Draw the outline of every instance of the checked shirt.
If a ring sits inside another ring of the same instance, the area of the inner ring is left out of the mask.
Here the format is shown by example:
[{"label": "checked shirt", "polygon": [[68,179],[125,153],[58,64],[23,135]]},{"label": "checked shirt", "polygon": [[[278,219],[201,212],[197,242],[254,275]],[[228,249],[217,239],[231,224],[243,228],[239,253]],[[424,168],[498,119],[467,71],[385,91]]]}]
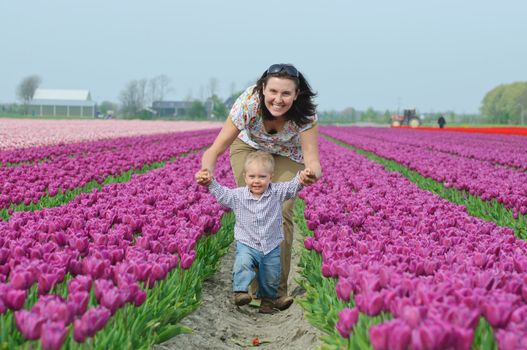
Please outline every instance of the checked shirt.
[{"label": "checked shirt", "polygon": [[298,191],[302,190],[302,186],[299,180],[298,173],[293,180],[287,182],[271,183],[267,189],[260,198],[255,198],[247,186],[231,189],[221,185],[213,179],[209,187],[209,191],[217,200],[221,204],[233,210],[236,220],[234,229],[235,239],[240,242],[248,246],[267,254],[277,247],[283,239],[282,222],[282,203],[288,199],[295,197]]}]

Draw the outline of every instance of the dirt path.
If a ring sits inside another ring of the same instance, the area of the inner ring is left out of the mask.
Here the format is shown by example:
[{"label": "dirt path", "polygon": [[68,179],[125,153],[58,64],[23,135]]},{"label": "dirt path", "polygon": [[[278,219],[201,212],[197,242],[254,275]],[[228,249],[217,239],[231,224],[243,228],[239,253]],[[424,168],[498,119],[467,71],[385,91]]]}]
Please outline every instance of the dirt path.
[{"label": "dirt path", "polygon": [[[190,315],[183,319],[181,323],[193,329],[194,333],[179,335],[166,342],[155,347],[156,350],[195,349],[243,349],[251,347],[253,338],[258,337],[263,343],[258,347],[264,349],[293,349],[305,350],[318,348],[321,344],[318,338],[323,334],[308,323],[303,314],[303,310],[296,302],[287,310],[270,315],[259,314],[258,309],[250,306],[236,307],[232,302],[231,279],[232,266],[234,261],[234,244],[231,244],[230,250],[222,259],[220,269],[217,273],[204,283],[202,298],[203,302],[201,307]],[[294,296],[303,295],[303,289],[293,280],[299,274],[294,267],[298,266],[299,252],[303,245],[301,241],[296,240],[293,247],[293,258],[289,286],[290,293]],[[296,233],[294,237],[300,237]]]}]

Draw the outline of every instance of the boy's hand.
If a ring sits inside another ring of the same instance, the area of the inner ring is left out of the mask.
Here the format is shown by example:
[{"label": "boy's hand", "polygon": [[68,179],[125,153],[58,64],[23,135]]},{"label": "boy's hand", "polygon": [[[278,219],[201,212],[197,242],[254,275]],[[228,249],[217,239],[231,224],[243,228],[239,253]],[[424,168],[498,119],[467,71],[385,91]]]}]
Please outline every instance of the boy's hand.
[{"label": "boy's hand", "polygon": [[303,186],[307,186],[311,185],[317,181],[316,175],[315,174],[311,169],[307,168],[300,172],[300,182]]},{"label": "boy's hand", "polygon": [[211,182],[212,181],[212,177],[208,169],[201,169],[195,174],[195,178],[197,183],[204,186],[208,186]]}]

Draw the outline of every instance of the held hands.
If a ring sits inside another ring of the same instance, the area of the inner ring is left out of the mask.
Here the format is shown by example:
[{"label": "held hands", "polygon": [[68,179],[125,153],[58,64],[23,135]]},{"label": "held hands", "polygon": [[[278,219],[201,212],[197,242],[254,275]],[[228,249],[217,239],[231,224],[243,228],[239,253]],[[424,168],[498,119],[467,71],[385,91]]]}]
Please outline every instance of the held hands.
[{"label": "held hands", "polygon": [[316,175],[311,169],[307,168],[300,172],[300,183],[304,186],[308,186],[314,184],[318,179],[316,176]]},{"label": "held hands", "polygon": [[207,169],[200,169],[195,175],[196,182],[200,185],[204,186],[208,186],[211,182],[212,180],[212,176],[209,170]]}]

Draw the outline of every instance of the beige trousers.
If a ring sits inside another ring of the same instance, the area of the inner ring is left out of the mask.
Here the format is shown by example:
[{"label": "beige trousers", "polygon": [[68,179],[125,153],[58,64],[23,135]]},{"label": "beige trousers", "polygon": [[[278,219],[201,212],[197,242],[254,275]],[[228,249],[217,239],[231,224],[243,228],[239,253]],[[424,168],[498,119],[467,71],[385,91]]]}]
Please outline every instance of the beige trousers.
[{"label": "beige trousers", "polygon": [[[293,239],[293,214],[294,198],[286,201],[282,207],[282,214],[284,237],[280,247],[281,251],[281,276],[278,291],[278,297],[287,296],[288,292],[287,290],[288,278],[290,270],[291,260],[291,254]],[[236,182],[239,187],[246,186],[243,173],[245,160],[248,154],[257,150],[237,138],[232,144],[230,148],[230,161]],[[304,165],[296,162],[286,157],[273,154],[275,162],[275,167],[272,182],[283,182],[291,180],[295,176],[297,172],[304,169]]]}]

